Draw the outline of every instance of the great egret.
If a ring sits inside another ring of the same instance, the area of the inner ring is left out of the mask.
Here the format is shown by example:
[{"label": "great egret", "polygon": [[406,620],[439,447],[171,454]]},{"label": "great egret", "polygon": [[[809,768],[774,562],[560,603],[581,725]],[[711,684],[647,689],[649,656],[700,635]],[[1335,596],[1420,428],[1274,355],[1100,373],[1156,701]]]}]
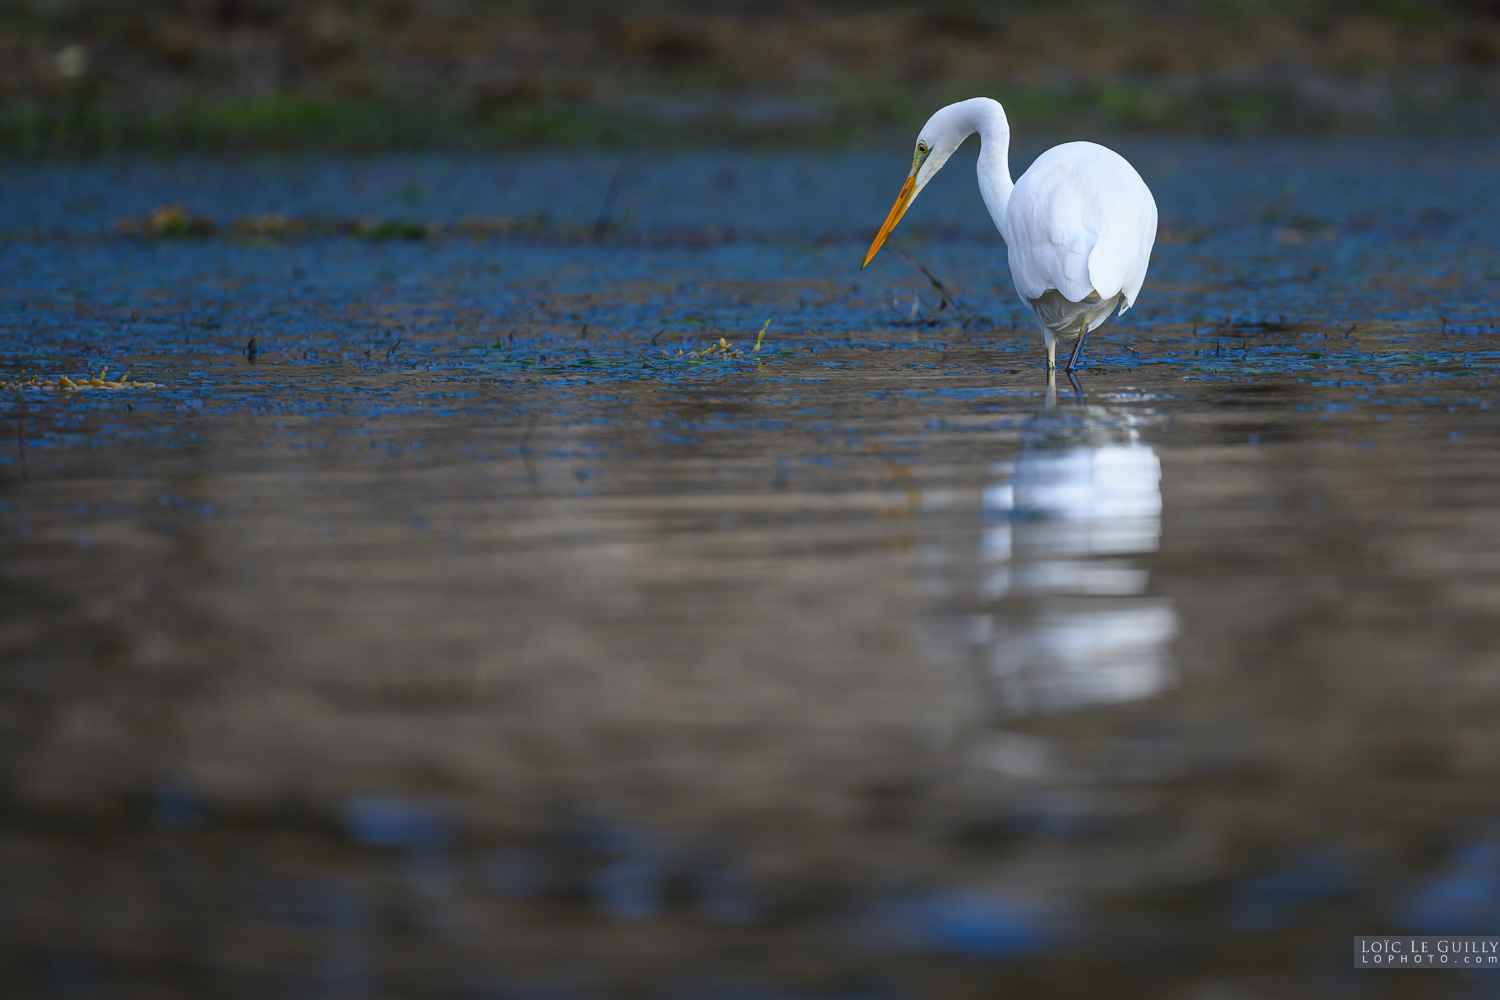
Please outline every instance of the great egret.
[{"label": "great egret", "polygon": [[1116,152],[1091,142],[1068,142],[1043,152],[1017,182],[1011,180],[1008,158],[1011,130],[1001,104],[989,98],[973,98],[936,111],[920,132],[908,178],[861,266],[867,266],[915,198],[966,138],[978,131],[982,143],[977,167],[979,188],[987,208],[1008,249],[1010,267],[1017,292],[1034,313],[1044,334],[1050,372],[1056,368],[1056,342],[1076,340],[1065,370],[1072,374],[1087,332],[1103,324],[1117,305],[1121,314],[1133,305],[1144,280],[1156,234],[1158,214],[1151,192],[1134,168]]}]

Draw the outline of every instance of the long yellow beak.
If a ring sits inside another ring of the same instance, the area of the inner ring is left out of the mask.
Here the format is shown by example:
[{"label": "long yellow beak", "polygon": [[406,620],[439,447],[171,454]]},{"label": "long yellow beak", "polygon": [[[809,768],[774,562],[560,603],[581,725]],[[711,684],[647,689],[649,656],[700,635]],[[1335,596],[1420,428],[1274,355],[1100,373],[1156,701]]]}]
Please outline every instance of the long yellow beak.
[{"label": "long yellow beak", "polygon": [[889,214],[876,236],[862,265],[861,270],[868,265],[906,211],[915,193],[915,184],[918,168],[914,166]]}]

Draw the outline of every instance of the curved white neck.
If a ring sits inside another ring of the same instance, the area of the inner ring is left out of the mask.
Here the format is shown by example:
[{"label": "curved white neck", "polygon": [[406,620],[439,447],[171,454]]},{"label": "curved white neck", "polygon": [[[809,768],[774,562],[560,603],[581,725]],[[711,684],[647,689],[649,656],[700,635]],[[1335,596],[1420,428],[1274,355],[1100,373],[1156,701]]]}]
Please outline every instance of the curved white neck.
[{"label": "curved white neck", "polygon": [[1010,131],[1007,119],[999,103],[988,99],[979,99],[971,102],[972,124],[981,137],[981,148],[978,158],[977,173],[980,192],[993,221],[1006,243],[1010,244],[1011,240],[1006,221],[1006,210],[1014,185],[1011,177],[1008,160]]}]

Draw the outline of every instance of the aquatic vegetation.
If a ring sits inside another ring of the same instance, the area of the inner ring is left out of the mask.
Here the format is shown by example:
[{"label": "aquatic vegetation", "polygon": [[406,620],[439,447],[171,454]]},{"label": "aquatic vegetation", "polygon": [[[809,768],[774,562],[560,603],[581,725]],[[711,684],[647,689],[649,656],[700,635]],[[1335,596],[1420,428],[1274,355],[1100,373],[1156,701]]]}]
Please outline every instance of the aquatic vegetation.
[{"label": "aquatic vegetation", "polygon": [[769,328],[771,321],[768,317],[757,335],[755,343],[752,348],[752,352],[759,352],[761,348],[765,335]]},{"label": "aquatic vegetation", "polygon": [[127,372],[111,378],[104,369],[97,374],[75,380],[66,375],[60,375],[56,382],[33,375],[6,382],[0,382],[0,389],[7,390],[32,389],[50,389],[60,391],[79,391],[93,389],[150,389],[161,388],[160,384],[152,381],[131,380]]},{"label": "aquatic vegetation", "polygon": [[[674,356],[692,361],[721,360],[731,361],[746,360],[748,356],[745,352],[731,345],[723,336],[718,342],[696,350],[685,351],[680,347]],[[759,352],[764,335],[770,324],[769,318],[757,337],[755,344],[750,350],[751,354]]]}]

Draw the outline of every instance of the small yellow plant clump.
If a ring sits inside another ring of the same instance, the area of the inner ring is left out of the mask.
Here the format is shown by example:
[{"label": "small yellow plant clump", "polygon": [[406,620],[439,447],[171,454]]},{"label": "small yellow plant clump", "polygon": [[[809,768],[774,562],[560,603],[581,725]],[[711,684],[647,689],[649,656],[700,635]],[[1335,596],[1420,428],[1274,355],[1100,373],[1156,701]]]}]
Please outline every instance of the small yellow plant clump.
[{"label": "small yellow plant clump", "polygon": [[[742,360],[744,356],[743,352],[729,344],[725,338],[721,337],[718,343],[696,351],[686,352],[685,356],[690,360],[699,361],[717,358],[728,360]],[[677,356],[684,356],[684,352],[679,348]]]},{"label": "small yellow plant clump", "polygon": [[[718,342],[697,350],[689,351],[679,347],[674,355],[667,350],[661,352],[663,358],[670,362],[675,358],[691,361],[724,360],[747,360],[747,354],[727,341],[722,335]],[[750,353],[759,352],[771,320],[767,319],[756,338]]]},{"label": "small yellow plant clump", "polygon": [[757,337],[752,352],[759,352],[761,348],[762,342],[769,327],[771,320],[769,317],[765,322]]},{"label": "small yellow plant clump", "polygon": [[160,387],[159,383],[148,381],[130,380],[127,372],[112,379],[108,377],[106,371],[102,370],[96,375],[88,376],[78,380],[71,379],[66,375],[60,375],[56,381],[44,380],[37,375],[8,382],[0,382],[0,389],[42,388],[63,391],[75,391],[91,389],[111,389],[115,390],[131,388],[152,389]]}]

